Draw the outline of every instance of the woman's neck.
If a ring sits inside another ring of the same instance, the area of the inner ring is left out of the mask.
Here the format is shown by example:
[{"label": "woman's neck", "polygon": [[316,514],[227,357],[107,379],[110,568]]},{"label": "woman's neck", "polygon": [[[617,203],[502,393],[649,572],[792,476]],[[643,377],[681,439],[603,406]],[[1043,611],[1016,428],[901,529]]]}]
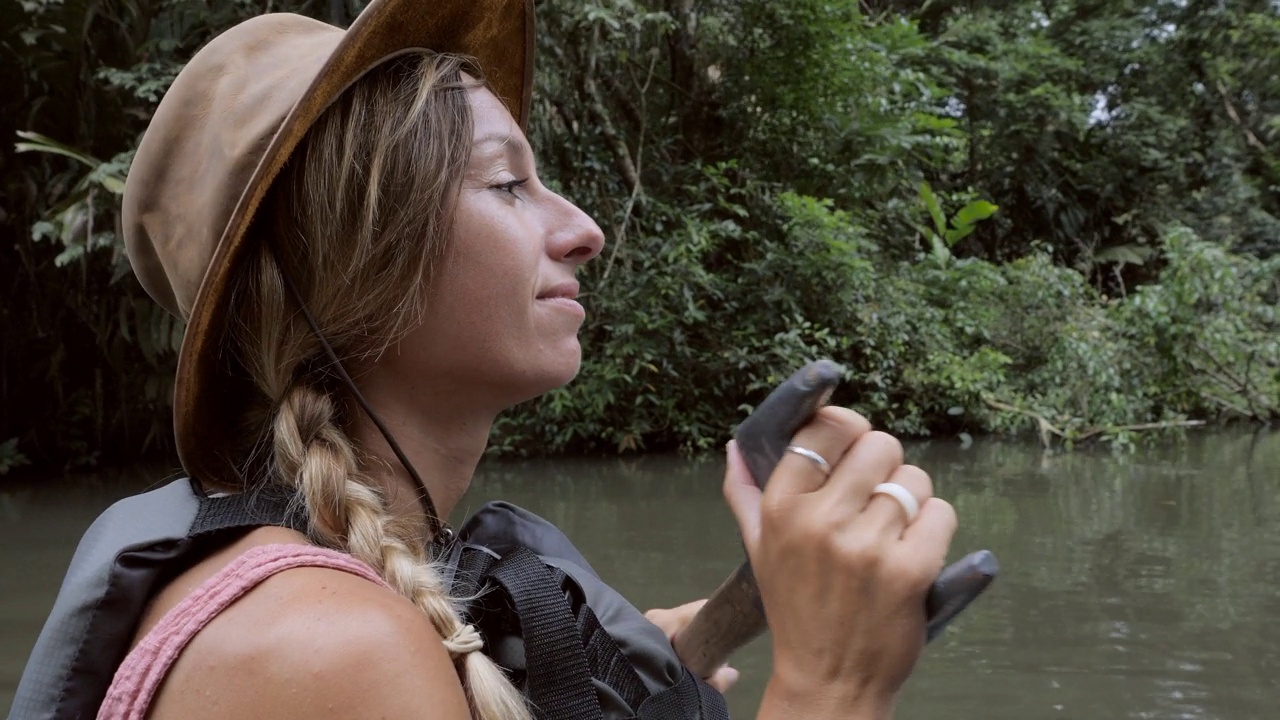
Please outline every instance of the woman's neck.
[{"label": "woman's neck", "polygon": [[[455,405],[447,415],[436,414],[426,415],[411,408],[402,400],[366,397],[380,419],[426,487],[440,520],[445,521],[469,487],[476,468],[487,444],[495,413],[474,411],[468,415]],[[386,493],[390,512],[397,518],[422,523],[424,512],[416,483],[372,421],[361,411],[356,413],[351,431],[354,439],[366,454],[366,472]]]}]

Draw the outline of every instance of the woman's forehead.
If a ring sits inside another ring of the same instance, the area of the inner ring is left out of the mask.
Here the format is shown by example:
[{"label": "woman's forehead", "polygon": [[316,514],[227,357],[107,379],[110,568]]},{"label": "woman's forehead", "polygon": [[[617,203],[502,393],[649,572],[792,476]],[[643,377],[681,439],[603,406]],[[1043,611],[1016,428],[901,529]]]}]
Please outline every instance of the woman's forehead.
[{"label": "woman's forehead", "polygon": [[494,138],[524,143],[524,135],[508,109],[491,90],[482,86],[477,86],[468,91],[469,101],[472,107],[473,121],[473,142],[478,145],[482,142],[491,142]]}]

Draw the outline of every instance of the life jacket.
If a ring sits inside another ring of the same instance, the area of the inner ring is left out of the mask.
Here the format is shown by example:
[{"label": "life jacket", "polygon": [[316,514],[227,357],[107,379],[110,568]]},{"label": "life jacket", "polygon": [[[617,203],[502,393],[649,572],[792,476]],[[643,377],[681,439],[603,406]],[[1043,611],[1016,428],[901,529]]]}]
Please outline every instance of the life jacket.
[{"label": "life jacket", "polygon": [[[456,597],[471,598],[463,614],[484,636],[486,650],[525,694],[537,719],[557,720],[634,718],[638,720],[728,720],[724,698],[681,664],[664,633],[599,578],[568,538],[549,522],[512,504],[489,502],[465,522],[442,556]],[[70,564],[61,589],[22,676],[11,710],[10,720],[83,720],[94,718],[117,669],[127,653],[147,602],[164,584],[211,553],[257,526],[280,526],[303,530],[307,520],[289,493],[275,489],[220,497],[206,495],[190,479],[180,479],[146,493],[121,500],[106,510],[85,533]]]}]

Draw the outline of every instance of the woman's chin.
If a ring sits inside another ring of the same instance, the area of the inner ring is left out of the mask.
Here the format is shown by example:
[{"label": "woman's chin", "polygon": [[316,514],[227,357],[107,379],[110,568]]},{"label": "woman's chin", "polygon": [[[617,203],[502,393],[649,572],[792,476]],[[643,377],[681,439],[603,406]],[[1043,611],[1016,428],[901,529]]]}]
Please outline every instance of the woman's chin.
[{"label": "woman's chin", "polygon": [[551,385],[541,392],[546,392],[567,385],[575,379],[581,368],[581,351],[575,336],[573,344],[572,352],[566,352],[564,357],[560,361],[555,369],[549,376]]},{"label": "woman's chin", "polygon": [[554,361],[539,363],[534,368],[531,363],[522,368],[525,381],[521,383],[522,389],[518,392],[519,397],[512,404],[516,404],[537,398],[551,391],[567,385],[575,379],[581,368],[581,353],[575,337],[572,352],[558,353]]}]

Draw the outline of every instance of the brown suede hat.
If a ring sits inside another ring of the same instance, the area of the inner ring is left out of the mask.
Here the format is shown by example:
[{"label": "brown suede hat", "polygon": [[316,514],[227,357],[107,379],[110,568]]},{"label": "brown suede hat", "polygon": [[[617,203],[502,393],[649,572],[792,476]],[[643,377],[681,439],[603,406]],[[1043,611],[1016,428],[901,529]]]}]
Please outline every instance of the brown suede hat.
[{"label": "brown suede hat", "polygon": [[314,122],[347,87],[376,65],[403,52],[425,49],[475,57],[490,87],[524,128],[530,104],[534,49],[532,0],[372,0],[347,31],[291,13],[256,16],[216,37],[188,62],[160,103],[141,142],[128,175],[123,201],[123,232],[130,262],[143,287],[166,310],[187,320],[174,390],[174,421],[178,453],[186,471],[203,484],[235,485],[234,471],[222,453],[233,441],[249,388],[229,375],[219,343],[225,323],[229,282],[252,235],[247,232],[270,185]]}]

